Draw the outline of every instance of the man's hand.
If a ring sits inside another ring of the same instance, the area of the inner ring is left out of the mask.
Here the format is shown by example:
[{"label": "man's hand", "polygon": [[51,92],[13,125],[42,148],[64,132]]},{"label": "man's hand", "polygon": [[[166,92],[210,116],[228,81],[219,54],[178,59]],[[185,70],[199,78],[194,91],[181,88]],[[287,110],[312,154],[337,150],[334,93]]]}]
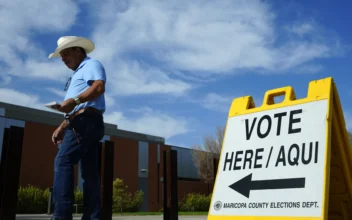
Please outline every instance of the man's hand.
[{"label": "man's hand", "polygon": [[63,126],[59,126],[53,133],[52,138],[52,142],[55,144],[53,145],[61,144],[66,130],[67,129]]},{"label": "man's hand", "polygon": [[68,98],[70,99],[65,100],[61,105],[57,107],[57,110],[62,111],[60,112],[68,113],[72,111],[76,105],[76,103],[74,99],[72,98]]}]

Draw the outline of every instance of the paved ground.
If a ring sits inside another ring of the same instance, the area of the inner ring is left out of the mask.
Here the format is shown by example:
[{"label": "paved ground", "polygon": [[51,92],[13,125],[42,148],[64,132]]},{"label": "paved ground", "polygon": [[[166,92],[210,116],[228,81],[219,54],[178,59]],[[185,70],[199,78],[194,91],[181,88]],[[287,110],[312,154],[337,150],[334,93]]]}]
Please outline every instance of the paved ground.
[{"label": "paved ground", "polygon": [[[160,215],[160,216],[155,215],[151,216],[120,216],[116,215],[118,216],[113,216],[113,220],[163,220],[163,216]],[[17,215],[16,219],[19,220],[50,220],[50,217],[52,217],[45,214],[40,214],[42,215]],[[207,220],[207,216],[179,216],[179,220]],[[74,218],[74,220],[80,220],[80,216],[78,215],[77,214]]]}]

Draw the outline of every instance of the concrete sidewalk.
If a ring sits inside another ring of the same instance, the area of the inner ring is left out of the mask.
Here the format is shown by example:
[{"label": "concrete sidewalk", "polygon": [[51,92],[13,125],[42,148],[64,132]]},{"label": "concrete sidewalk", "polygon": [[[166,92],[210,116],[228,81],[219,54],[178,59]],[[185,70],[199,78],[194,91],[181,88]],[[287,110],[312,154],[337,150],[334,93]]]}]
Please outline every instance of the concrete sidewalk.
[{"label": "concrete sidewalk", "polygon": [[[117,216],[113,216],[113,220],[163,220],[163,216],[161,215],[140,216],[123,216],[115,215]],[[51,216],[45,214],[35,215],[30,215],[20,214],[22,215],[17,215],[16,218],[18,220],[50,220]],[[206,220],[207,218],[207,216],[179,216],[179,220]],[[80,220],[81,215],[75,215],[73,219],[76,220]]]}]

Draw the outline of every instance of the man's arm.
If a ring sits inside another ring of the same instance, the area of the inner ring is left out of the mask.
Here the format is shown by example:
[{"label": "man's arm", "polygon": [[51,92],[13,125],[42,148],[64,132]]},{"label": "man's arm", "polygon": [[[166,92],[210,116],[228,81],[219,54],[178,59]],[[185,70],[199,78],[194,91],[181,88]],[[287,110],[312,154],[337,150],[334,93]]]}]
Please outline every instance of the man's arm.
[{"label": "man's arm", "polygon": [[77,97],[79,98],[81,103],[94,100],[105,92],[105,90],[106,76],[104,67],[102,66],[100,62],[93,60],[87,65],[91,65],[89,67],[89,71],[84,74],[83,78],[90,87],[84,92]]},{"label": "man's arm", "polygon": [[62,142],[64,135],[65,132],[68,126],[68,124],[65,119],[53,133],[52,136],[52,141],[55,145],[58,144],[62,143]]},{"label": "man's arm", "polygon": [[66,130],[66,129],[68,126],[68,122],[66,120],[62,120],[64,121],[60,124],[59,128],[60,127],[65,130]]},{"label": "man's arm", "polygon": [[82,103],[96,99],[98,97],[105,92],[105,85],[104,81],[100,80],[95,80],[97,81],[93,81],[92,85],[84,92],[79,95],[78,98],[79,98],[81,103]]},{"label": "man's arm", "polygon": [[[104,81],[100,80],[95,80],[89,88],[78,96],[78,99],[79,97],[81,103],[82,103],[96,99],[98,97],[105,92],[105,85]],[[59,111],[63,112],[68,113],[72,111],[76,105],[74,98],[70,98],[70,99],[65,100],[58,109]]]}]

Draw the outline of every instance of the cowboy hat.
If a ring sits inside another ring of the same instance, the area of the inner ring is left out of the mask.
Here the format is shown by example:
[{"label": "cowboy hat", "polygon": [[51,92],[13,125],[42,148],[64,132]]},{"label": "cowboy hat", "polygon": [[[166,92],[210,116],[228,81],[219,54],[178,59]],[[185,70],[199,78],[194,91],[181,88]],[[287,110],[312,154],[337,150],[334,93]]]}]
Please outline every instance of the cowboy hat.
[{"label": "cowboy hat", "polygon": [[57,44],[58,45],[53,54],[52,52],[49,56],[49,58],[58,57],[60,56],[60,52],[65,49],[67,48],[74,47],[79,47],[83,48],[86,52],[87,54],[93,51],[95,47],[94,43],[90,40],[86,38],[82,37],[74,36],[63,36],[58,39]]}]

